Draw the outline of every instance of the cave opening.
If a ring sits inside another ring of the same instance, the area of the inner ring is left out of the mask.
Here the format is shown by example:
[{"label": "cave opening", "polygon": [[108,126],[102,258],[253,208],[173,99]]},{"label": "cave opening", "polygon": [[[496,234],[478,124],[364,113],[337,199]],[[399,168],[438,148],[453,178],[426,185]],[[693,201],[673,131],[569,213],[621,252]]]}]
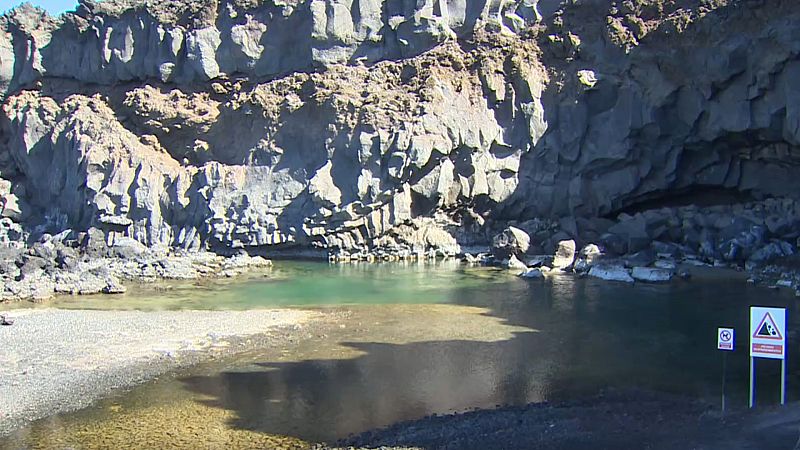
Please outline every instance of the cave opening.
[{"label": "cave opening", "polygon": [[617,208],[603,217],[614,220],[621,213],[632,215],[649,210],[664,208],[673,208],[694,205],[700,207],[707,207],[721,205],[729,205],[747,203],[762,199],[766,197],[749,191],[745,191],[734,188],[727,188],[719,186],[699,185],[692,185],[682,189],[656,192],[627,202],[622,208]]}]

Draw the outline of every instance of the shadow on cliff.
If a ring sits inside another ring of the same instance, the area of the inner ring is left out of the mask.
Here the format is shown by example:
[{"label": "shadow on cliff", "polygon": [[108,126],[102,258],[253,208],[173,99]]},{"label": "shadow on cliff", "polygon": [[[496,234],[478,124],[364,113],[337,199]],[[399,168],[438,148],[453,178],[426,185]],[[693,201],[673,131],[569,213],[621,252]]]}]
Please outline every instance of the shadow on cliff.
[{"label": "shadow on cliff", "polygon": [[[328,331],[328,342],[336,342],[345,349],[326,356],[294,362],[283,362],[266,359],[253,365],[208,376],[182,378],[185,388],[202,395],[198,402],[234,412],[229,427],[328,442],[402,421],[470,409],[582,398],[610,388],[640,389],[717,399],[719,364],[711,339],[719,322],[744,328],[746,318],[730,304],[745,306],[754,294],[737,286],[722,289],[719,284],[687,283],[665,286],[632,286],[566,277],[543,284],[515,280],[470,288],[453,288],[451,299],[458,304],[488,308],[484,331],[496,330],[499,340],[468,336],[476,331],[460,331],[457,314],[435,326],[460,339],[426,340],[424,330],[414,330],[413,316],[389,325],[386,335],[402,337],[403,329],[419,343],[352,342],[352,337],[339,340],[336,329]],[[729,359],[730,406],[737,408],[745,406],[747,356],[740,351]],[[778,378],[777,366],[765,366],[759,376],[766,388],[761,393],[766,404],[778,397],[772,382]],[[769,292],[760,301],[771,303],[785,302],[778,293]],[[429,448],[426,441],[413,442],[413,437],[406,444]],[[697,298],[709,298],[708,304],[697,305]],[[791,373],[800,369],[800,364],[792,363]],[[368,315],[360,323],[371,324]]]},{"label": "shadow on cliff", "polygon": [[[554,44],[541,41],[546,65],[565,75],[565,79],[551,80],[541,98],[548,131],[520,161],[519,183],[515,192],[492,211],[494,219],[519,220],[535,217],[614,217],[621,212],[690,203],[687,196],[703,196],[705,204],[740,202],[772,196],[795,196],[798,188],[797,166],[791,157],[766,156],[772,147],[795,150],[780,123],[789,118],[786,108],[777,108],[766,125],[757,120],[754,112],[740,115],[733,102],[725,103],[725,97],[735,96],[738,82],[764,68],[761,53],[754,49],[763,37],[748,30],[727,40],[716,32],[725,25],[737,30],[756,19],[764,20],[748,2],[731,2],[695,19],[685,32],[674,31],[675,22],[665,19],[626,53],[611,40],[605,19],[615,14],[605,3],[596,3],[573,7],[572,17],[565,14],[563,29],[574,31],[584,41],[571,61]],[[578,82],[576,73],[587,68],[597,72],[598,82],[590,88]],[[760,102],[748,96],[750,110],[773,108]],[[780,19],[780,8],[761,14]],[[747,118],[747,130],[737,130],[743,117]],[[559,26],[548,31],[565,34]],[[781,8],[794,8],[786,1]],[[777,74],[769,83],[776,84]]]}]

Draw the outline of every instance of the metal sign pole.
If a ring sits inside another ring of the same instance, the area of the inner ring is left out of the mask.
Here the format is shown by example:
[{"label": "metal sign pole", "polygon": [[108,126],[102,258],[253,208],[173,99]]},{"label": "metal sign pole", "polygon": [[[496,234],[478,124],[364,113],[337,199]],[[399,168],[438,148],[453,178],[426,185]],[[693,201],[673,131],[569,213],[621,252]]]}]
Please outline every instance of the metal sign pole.
[{"label": "metal sign pole", "polygon": [[749,408],[753,409],[755,400],[754,397],[754,358],[750,356],[750,372],[749,395]]},{"label": "metal sign pole", "polygon": [[723,414],[726,408],[725,395],[726,373],[726,368],[727,352],[723,352],[723,359],[722,382],[722,393],[721,410]]},{"label": "metal sign pole", "polygon": [[781,405],[785,405],[786,399],[786,382],[785,378],[786,372],[786,368],[785,359],[781,360]]}]

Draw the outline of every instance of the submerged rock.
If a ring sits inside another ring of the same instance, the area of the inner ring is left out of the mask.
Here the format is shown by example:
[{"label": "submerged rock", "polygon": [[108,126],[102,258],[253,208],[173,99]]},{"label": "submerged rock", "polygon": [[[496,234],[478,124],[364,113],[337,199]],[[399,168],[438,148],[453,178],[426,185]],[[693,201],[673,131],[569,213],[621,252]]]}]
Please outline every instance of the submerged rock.
[{"label": "submerged rock", "polygon": [[617,281],[629,283],[633,283],[634,281],[628,270],[624,266],[618,265],[595,265],[589,270],[588,275],[597,278],[610,281]]},{"label": "submerged rock", "polygon": [[519,274],[519,277],[530,279],[541,279],[545,278],[543,273],[540,269],[536,268],[530,268]]},{"label": "submerged rock", "polygon": [[671,259],[657,259],[653,264],[656,268],[674,271],[677,267],[677,262]]},{"label": "submerged rock", "polygon": [[521,261],[514,255],[512,255],[506,263],[505,266],[509,269],[520,269],[525,270],[527,269],[527,265]]},{"label": "submerged rock", "polygon": [[682,261],[684,264],[697,267],[712,267],[712,264],[696,259],[696,257],[688,257]]},{"label": "submerged rock", "polygon": [[480,264],[482,262],[481,258],[477,256],[473,256],[473,255],[469,253],[465,253],[463,256],[466,263],[472,265]]},{"label": "submerged rock", "polygon": [[663,282],[670,281],[673,275],[673,272],[669,270],[659,268],[641,267],[633,267],[631,274],[632,278],[638,281],[653,282]]},{"label": "submerged rock", "polygon": [[527,266],[537,268],[535,267],[540,267],[545,266],[552,267],[553,261],[554,261],[554,257],[550,255],[536,255],[528,259]]}]

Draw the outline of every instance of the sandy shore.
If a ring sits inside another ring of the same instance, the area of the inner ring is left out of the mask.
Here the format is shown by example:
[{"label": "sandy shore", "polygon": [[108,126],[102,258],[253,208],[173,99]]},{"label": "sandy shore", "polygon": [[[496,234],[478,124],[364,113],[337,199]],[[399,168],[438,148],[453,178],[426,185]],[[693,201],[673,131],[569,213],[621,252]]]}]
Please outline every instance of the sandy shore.
[{"label": "sandy shore", "polygon": [[0,437],[25,423],[61,412],[82,408],[120,388],[133,386],[163,374],[217,356],[228,355],[260,346],[266,346],[279,335],[297,331],[321,317],[323,313],[298,310],[200,311],[163,311],[159,312],[40,309],[0,311],[15,320],[13,326],[0,326]]}]

